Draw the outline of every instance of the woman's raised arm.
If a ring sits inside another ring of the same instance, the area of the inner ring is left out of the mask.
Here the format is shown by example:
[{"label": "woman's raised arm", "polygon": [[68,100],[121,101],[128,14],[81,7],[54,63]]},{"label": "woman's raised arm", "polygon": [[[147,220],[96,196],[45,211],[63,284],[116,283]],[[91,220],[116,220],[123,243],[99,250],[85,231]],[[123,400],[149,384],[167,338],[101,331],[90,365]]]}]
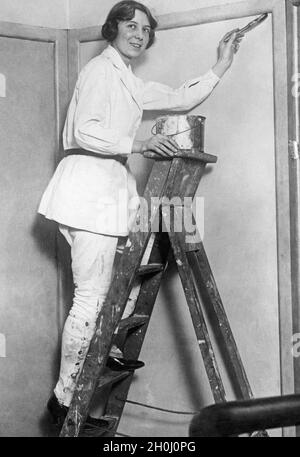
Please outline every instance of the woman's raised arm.
[{"label": "woman's raised arm", "polygon": [[[231,65],[233,61],[234,55],[237,51],[241,38],[236,38],[236,31],[231,31],[223,37],[219,44],[218,51],[218,59],[216,64],[205,74],[192,80],[187,81],[179,89],[174,89],[166,85],[154,82],[145,82],[143,90],[143,108],[147,110],[159,110],[182,111],[187,111],[193,108],[205,100],[210,94],[221,78]],[[230,33],[231,36],[229,40],[225,41],[228,37]]]}]

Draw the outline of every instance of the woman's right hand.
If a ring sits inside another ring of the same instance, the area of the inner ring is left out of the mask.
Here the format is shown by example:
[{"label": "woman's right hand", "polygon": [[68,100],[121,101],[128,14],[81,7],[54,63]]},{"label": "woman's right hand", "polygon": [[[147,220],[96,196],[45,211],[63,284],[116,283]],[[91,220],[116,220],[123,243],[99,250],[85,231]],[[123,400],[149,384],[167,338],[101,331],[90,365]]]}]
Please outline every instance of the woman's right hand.
[{"label": "woman's right hand", "polygon": [[139,146],[140,152],[144,157],[157,160],[161,160],[172,159],[178,151],[178,146],[175,140],[170,137],[161,134],[157,134],[144,141],[140,142]]},{"label": "woman's right hand", "polygon": [[233,61],[234,56],[237,52],[239,48],[240,43],[244,35],[238,33],[240,29],[234,29],[226,34],[222,39],[219,44],[218,49],[218,59],[216,65],[212,69],[218,77],[222,77],[225,72],[229,69]]}]

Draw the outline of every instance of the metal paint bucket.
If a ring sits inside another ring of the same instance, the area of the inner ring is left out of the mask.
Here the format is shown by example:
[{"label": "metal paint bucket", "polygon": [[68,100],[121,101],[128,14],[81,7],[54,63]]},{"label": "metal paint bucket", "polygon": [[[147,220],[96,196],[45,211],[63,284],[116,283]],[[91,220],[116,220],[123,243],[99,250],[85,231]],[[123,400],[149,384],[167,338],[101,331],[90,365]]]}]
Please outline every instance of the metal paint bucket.
[{"label": "metal paint bucket", "polygon": [[204,145],[205,123],[206,118],[199,115],[166,115],[158,118],[155,126],[156,134],[163,134],[172,137],[177,143],[180,149],[186,150],[195,149],[201,152],[204,152]]}]

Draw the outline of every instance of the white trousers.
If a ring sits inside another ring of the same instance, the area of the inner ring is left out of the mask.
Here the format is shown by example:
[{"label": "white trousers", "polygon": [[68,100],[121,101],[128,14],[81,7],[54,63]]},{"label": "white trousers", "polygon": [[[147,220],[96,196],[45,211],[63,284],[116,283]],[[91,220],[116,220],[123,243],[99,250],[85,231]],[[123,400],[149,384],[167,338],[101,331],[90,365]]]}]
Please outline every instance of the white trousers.
[{"label": "white trousers", "polygon": [[105,299],[110,284],[115,254],[118,241],[117,237],[96,234],[63,226],[60,226],[60,230],[71,247],[72,270],[75,289],[72,307],[65,323],[62,338],[61,361],[59,379],[54,391],[58,401],[66,406],[70,405],[78,376],[81,371],[90,342],[95,330],[96,319]]}]

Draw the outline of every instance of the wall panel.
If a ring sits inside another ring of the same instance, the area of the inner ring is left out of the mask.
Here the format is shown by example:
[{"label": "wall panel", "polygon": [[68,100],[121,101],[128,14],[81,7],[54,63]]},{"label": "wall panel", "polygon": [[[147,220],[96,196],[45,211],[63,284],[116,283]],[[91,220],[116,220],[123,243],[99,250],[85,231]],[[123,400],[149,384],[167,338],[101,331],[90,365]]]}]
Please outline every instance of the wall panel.
[{"label": "wall panel", "polygon": [[6,80],[6,95],[0,99],[1,166],[0,189],[1,200],[0,209],[0,331],[6,338],[6,357],[0,358],[0,406],[2,413],[0,424],[0,436],[36,436],[45,434],[44,423],[45,405],[57,373],[57,357],[61,309],[58,294],[58,276],[56,246],[56,228],[36,214],[40,198],[52,174],[60,153],[60,134],[67,94],[66,33],[0,23],[0,70]]}]

